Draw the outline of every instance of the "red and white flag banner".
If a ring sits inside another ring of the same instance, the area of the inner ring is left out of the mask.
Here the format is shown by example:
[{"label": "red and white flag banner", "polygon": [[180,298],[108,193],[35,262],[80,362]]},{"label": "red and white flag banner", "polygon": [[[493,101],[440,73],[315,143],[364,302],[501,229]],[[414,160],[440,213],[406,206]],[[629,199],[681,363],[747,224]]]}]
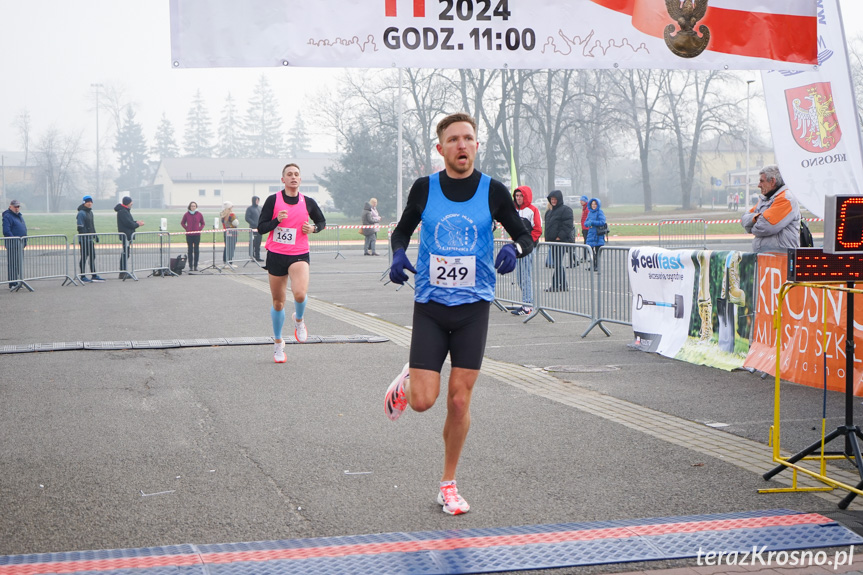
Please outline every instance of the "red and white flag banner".
[{"label": "red and white flag banner", "polygon": [[821,0],[818,6],[818,66],[808,71],[774,70],[762,73],[768,115],[776,158],[784,180],[800,203],[819,217],[824,217],[825,197],[843,194],[854,195],[863,194],[863,157],[857,117],[857,110],[851,80],[847,51],[838,0]]},{"label": "red and white flag banner", "polygon": [[[808,64],[816,64],[816,27],[814,23],[814,3],[808,0],[763,0],[759,1],[735,0],[710,0],[710,2],[692,2],[694,11],[700,3],[704,5],[704,14],[694,29],[698,32],[703,25],[708,31],[708,41],[705,47],[707,51],[781,61]],[[621,13],[631,16],[633,26],[642,32],[663,39],[670,21],[666,0],[591,0],[597,4]],[[682,8],[678,18],[687,16]]]},{"label": "red and white flag banner", "polygon": [[170,0],[173,67],[253,67],[267,66],[364,67],[573,69],[596,68],[746,69],[806,69],[817,62],[816,0],[516,0],[365,0],[353,2],[304,2],[297,0]]}]

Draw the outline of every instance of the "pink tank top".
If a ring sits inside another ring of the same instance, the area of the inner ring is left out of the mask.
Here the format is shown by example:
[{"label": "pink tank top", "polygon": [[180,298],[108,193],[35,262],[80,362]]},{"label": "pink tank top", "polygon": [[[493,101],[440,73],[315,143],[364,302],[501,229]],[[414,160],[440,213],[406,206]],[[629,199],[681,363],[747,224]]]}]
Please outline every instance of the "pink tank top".
[{"label": "pink tank top", "polygon": [[273,219],[277,219],[280,211],[287,210],[287,218],[281,221],[278,227],[269,233],[265,246],[267,251],[287,255],[297,255],[309,253],[309,245],[308,236],[302,232],[302,225],[310,219],[304,195],[299,194],[299,202],[295,205],[288,205],[283,198],[283,191],[275,193],[275,204],[273,210]]}]

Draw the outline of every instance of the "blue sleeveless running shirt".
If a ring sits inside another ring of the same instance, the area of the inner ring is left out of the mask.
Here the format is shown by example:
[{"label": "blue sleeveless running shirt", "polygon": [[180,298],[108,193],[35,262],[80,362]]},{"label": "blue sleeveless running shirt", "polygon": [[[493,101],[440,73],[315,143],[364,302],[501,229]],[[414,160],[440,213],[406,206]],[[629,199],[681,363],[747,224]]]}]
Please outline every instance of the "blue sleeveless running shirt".
[{"label": "blue sleeveless running shirt", "polygon": [[493,264],[494,250],[492,218],[489,208],[489,185],[492,178],[482,173],[478,187],[472,198],[465,202],[452,202],[445,197],[440,185],[439,172],[429,176],[429,190],[427,203],[423,212],[415,287],[415,301],[421,303],[433,301],[450,307],[484,300],[493,302],[496,277]]}]

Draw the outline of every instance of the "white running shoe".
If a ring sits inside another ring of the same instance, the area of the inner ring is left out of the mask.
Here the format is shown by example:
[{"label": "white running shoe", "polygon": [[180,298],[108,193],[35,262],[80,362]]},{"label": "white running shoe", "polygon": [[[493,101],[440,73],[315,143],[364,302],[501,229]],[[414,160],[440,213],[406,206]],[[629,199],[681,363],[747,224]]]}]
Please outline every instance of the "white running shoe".
[{"label": "white running shoe", "polygon": [[274,343],[274,363],[286,363],[286,355],[284,351],[285,346],[285,342],[283,340],[282,342]]},{"label": "white running shoe", "polygon": [[390,384],[385,394],[385,412],[389,419],[393,421],[398,419],[407,406],[408,402],[407,397],[406,386],[409,381],[409,363],[406,363],[398,376]]},{"label": "white running shoe", "polygon": [[295,333],[294,331],[295,338],[298,342],[302,343],[306,342],[308,334],[307,329],[305,325],[304,320],[297,321],[295,313],[292,313],[292,319],[294,320],[295,328]]},{"label": "white running shoe", "polygon": [[466,513],[470,510],[470,506],[459,494],[455,482],[450,485],[441,487],[438,493],[437,499],[437,503],[442,506],[442,510],[449,515],[458,515]]}]

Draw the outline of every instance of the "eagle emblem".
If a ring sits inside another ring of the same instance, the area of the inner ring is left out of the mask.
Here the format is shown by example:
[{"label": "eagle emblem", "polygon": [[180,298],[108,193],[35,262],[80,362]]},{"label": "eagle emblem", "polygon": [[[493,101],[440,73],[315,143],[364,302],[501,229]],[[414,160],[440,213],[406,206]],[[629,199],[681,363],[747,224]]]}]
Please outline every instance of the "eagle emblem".
[{"label": "eagle emblem", "polygon": [[680,0],[665,0],[666,8],[669,15],[679,25],[679,32],[674,36],[675,24],[669,24],[664,30],[664,37],[666,44],[673,53],[680,57],[687,58],[693,58],[701,54],[708,45],[710,38],[710,31],[707,26],[703,25],[698,26],[698,32],[695,31],[696,23],[705,16],[708,6],[708,0],[684,0],[681,4]]},{"label": "eagle emblem", "polygon": [[831,84],[827,82],[819,82],[786,90],[786,99],[792,131],[796,142],[802,149],[815,153],[826,152],[836,147],[840,140],[842,134],[836,114],[833,98]]}]

